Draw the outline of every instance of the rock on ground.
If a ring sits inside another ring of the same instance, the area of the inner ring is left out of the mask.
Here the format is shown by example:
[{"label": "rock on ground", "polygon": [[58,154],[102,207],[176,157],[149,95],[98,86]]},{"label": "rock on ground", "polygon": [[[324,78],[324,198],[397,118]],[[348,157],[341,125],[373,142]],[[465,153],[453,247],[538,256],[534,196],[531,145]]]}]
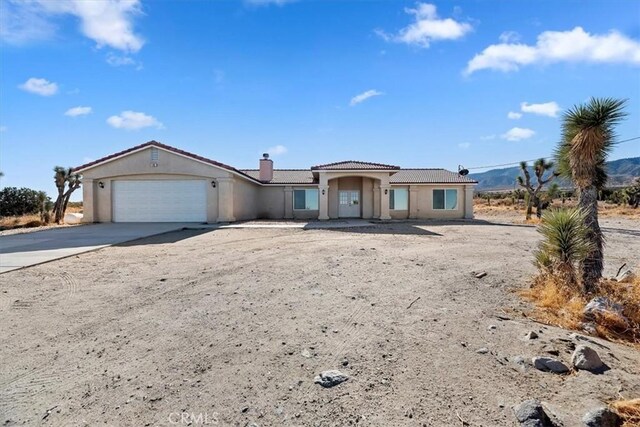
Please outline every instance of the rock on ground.
[{"label": "rock on ground", "polygon": [[556,359],[545,357],[533,357],[532,362],[533,366],[537,369],[546,372],[551,372],[560,374],[568,372],[569,368],[562,362]]},{"label": "rock on ground", "polygon": [[603,408],[598,408],[589,412],[584,416],[582,420],[585,427],[616,427],[620,424],[620,420],[619,416],[608,408],[602,407]]},{"label": "rock on ground", "polygon": [[329,371],[324,371],[314,378],[314,383],[320,384],[322,387],[329,388],[337,385],[349,379],[347,375],[337,370],[327,370]]},{"label": "rock on ground", "polygon": [[585,345],[578,345],[572,355],[572,363],[575,368],[590,371],[599,369],[603,367],[604,365],[596,351],[590,347]]},{"label": "rock on ground", "polygon": [[540,401],[532,399],[523,402],[513,408],[516,417],[521,427],[556,427],[556,425],[546,413]]}]

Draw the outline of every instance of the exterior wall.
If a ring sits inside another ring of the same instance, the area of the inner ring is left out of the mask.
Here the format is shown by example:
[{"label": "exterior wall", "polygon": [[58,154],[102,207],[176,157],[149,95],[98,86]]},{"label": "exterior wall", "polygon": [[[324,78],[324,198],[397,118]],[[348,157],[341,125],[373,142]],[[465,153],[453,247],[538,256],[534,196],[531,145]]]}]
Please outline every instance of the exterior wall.
[{"label": "exterior wall", "polygon": [[256,214],[257,218],[262,219],[273,219],[292,218],[291,213],[286,214],[285,203],[285,191],[286,187],[282,186],[272,187],[261,187],[259,190],[259,203]]},{"label": "exterior wall", "polygon": [[[460,219],[465,217],[465,185],[435,185],[417,185],[416,197],[417,201],[416,218],[421,219]],[[457,208],[454,210],[433,210],[433,189],[457,189]],[[410,197],[410,211],[412,211],[411,202],[411,194]]]},{"label": "exterior wall", "polygon": [[[319,214],[319,210],[297,210],[293,209],[293,194],[291,200],[291,205],[292,217],[295,219],[300,219],[304,220],[309,219],[318,219]],[[309,189],[318,189],[318,186],[292,186],[292,190]],[[319,204],[319,199],[318,202]]]},{"label": "exterior wall", "polygon": [[[158,160],[151,162],[151,147],[95,167],[83,172],[83,200],[84,222],[112,222],[112,181],[117,180],[164,180],[187,179],[203,179],[209,181],[233,177],[231,172],[162,150],[158,148]],[[218,188],[207,185],[207,222],[216,222],[218,218]],[[100,182],[104,184],[104,188],[99,187]]]},{"label": "exterior wall", "polygon": [[[409,218],[409,210],[391,210],[390,208],[389,212],[392,219],[405,219]],[[390,188],[393,189],[405,189],[409,191],[409,186],[403,185],[394,185]],[[411,203],[410,197],[409,199],[409,203]],[[387,196],[388,198],[391,196]]]},{"label": "exterior wall", "polygon": [[236,177],[233,181],[233,216],[236,221],[256,219],[261,208],[259,194],[261,187],[258,185],[241,178]]}]

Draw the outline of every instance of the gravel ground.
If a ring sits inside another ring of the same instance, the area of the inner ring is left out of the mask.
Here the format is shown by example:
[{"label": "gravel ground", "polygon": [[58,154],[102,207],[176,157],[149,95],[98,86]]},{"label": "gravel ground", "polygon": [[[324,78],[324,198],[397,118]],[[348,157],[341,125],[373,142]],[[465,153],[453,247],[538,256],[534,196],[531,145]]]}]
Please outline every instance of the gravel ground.
[{"label": "gravel ground", "polygon": [[[580,370],[563,376],[528,368],[523,372],[512,361],[518,354],[528,359],[557,349],[560,359],[570,363],[570,331],[537,324],[522,315],[529,309],[512,291],[524,287],[534,271],[531,253],[538,239],[535,228],[492,217],[492,221],[389,224],[353,229],[317,230],[287,229],[227,229],[174,232],[0,275],[0,425],[187,425],[282,426],[461,426],[511,426],[515,421],[511,406],[531,397],[545,401],[567,426],[579,425],[583,413],[607,400],[640,396],[640,352],[627,346],[598,340],[592,345],[610,369],[599,375]],[[623,262],[636,267],[640,261],[640,225],[636,220],[602,220],[607,237],[606,274],[611,275]],[[332,388],[323,388],[312,381],[323,370],[340,369],[350,380]],[[528,331],[537,331],[539,339],[525,340]],[[477,280],[473,272],[487,271],[487,276]],[[485,346],[486,354],[475,352]]]}]

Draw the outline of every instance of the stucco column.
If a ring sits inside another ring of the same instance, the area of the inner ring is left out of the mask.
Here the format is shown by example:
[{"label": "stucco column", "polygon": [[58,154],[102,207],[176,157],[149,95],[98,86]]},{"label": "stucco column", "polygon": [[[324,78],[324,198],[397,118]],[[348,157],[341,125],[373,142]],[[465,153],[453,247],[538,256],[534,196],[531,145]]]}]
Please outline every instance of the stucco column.
[{"label": "stucco column", "polygon": [[418,186],[409,186],[409,219],[418,219]]},{"label": "stucco column", "polygon": [[319,215],[318,220],[329,220],[328,210],[329,212],[329,185],[319,185]]},{"label": "stucco column", "polygon": [[82,222],[89,223],[95,222],[94,221],[95,216],[94,211],[95,207],[94,202],[94,179],[88,179],[82,178],[83,204],[83,215]]},{"label": "stucco column", "polygon": [[376,218],[380,218],[380,186],[378,181],[374,181],[373,188],[373,217]]},{"label": "stucco column", "polygon": [[389,211],[389,195],[390,185],[386,184],[380,185],[380,220],[387,220],[391,219]]},{"label": "stucco column", "polygon": [[231,222],[235,221],[233,208],[234,204],[233,187],[233,178],[228,177],[216,178],[218,191],[218,215],[217,222]]},{"label": "stucco column", "polygon": [[284,187],[284,219],[292,219],[293,217],[293,187]]},{"label": "stucco column", "polygon": [[464,189],[465,193],[465,210],[464,219],[474,219],[473,203],[474,185],[465,185]]}]

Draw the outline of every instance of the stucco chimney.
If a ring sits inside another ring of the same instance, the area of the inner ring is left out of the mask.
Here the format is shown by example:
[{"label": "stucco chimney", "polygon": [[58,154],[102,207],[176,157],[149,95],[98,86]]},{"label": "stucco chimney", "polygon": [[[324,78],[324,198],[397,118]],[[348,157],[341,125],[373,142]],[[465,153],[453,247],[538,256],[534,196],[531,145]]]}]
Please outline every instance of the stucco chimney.
[{"label": "stucco chimney", "polygon": [[264,153],[262,158],[259,163],[259,177],[260,181],[267,182],[271,181],[273,178],[273,161],[269,157],[269,153]]}]

